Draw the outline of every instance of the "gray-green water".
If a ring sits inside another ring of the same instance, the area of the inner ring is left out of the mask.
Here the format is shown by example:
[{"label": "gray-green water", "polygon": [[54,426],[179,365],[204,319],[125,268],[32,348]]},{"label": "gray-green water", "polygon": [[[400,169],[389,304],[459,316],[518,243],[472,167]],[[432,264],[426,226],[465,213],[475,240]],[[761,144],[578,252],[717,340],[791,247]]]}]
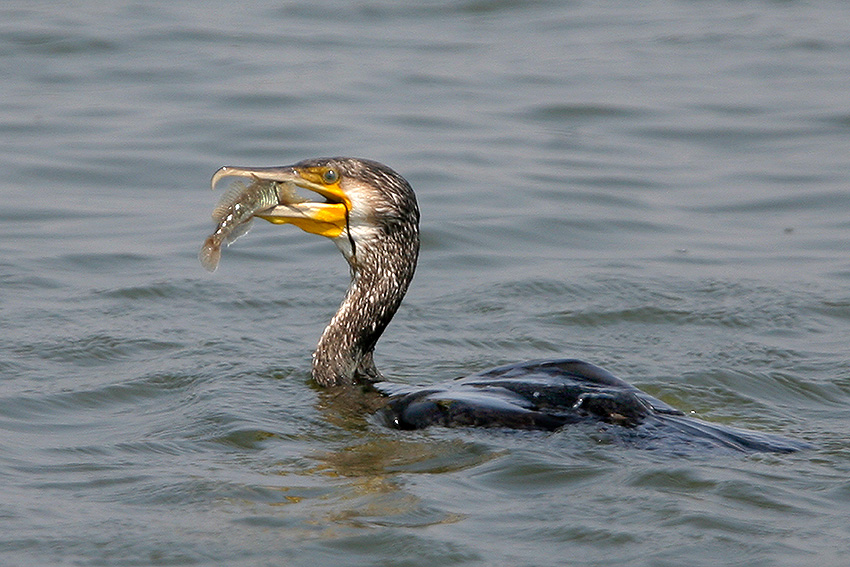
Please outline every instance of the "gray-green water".
[{"label": "gray-green water", "polygon": [[[0,287],[0,562],[4,565],[352,565],[435,566],[664,565],[845,565],[850,547],[850,244],[850,10],[844,2],[604,2],[434,1],[384,2],[5,2],[0,9]],[[219,272],[207,275],[196,260],[216,198],[207,181],[220,164],[281,165],[309,157],[341,154],[377,158],[406,175],[419,194],[424,239],[420,267],[407,300],[378,347],[377,364],[394,381],[425,384],[518,360],[570,356],[597,363],[694,416],[808,440],[817,448],[796,455],[674,456],[612,445],[585,428],[551,434],[481,430],[389,431],[370,421],[362,399],[317,390],[309,381],[310,352],[347,284],[347,269],[331,243],[293,228],[262,224],[225,252]]]}]

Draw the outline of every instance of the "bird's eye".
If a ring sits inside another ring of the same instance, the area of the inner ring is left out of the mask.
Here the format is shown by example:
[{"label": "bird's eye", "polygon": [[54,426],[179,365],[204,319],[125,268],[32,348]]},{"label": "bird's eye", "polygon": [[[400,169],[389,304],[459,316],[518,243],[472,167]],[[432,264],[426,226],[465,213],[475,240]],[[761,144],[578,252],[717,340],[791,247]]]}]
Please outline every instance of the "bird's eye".
[{"label": "bird's eye", "polygon": [[330,168],[325,170],[322,176],[322,179],[325,184],[332,184],[337,182],[339,178],[338,172],[334,168]]}]

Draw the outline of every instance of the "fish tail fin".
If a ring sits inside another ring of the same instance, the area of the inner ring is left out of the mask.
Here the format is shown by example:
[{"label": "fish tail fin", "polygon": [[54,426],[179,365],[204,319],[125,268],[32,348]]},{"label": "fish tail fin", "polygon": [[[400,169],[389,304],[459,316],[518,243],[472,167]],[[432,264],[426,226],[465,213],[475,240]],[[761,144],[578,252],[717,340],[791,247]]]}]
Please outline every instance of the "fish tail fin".
[{"label": "fish tail fin", "polygon": [[221,240],[214,235],[210,235],[204,242],[199,253],[199,260],[201,264],[207,271],[212,272],[216,270],[221,257]]}]

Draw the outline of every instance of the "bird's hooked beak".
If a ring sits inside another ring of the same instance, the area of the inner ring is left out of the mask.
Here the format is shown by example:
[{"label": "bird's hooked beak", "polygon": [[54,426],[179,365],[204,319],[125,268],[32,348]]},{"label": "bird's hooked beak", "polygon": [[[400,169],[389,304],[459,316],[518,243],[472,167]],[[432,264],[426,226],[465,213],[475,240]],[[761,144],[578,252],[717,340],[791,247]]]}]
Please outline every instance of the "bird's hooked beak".
[{"label": "bird's hooked beak", "polygon": [[[315,166],[301,167],[296,165],[281,167],[253,167],[225,166],[216,171],[211,180],[211,184],[214,189],[218,181],[225,177],[245,177],[260,181],[278,184],[279,194],[279,205],[256,216],[275,224],[292,224],[307,232],[336,239],[346,229],[351,203],[341,187],[342,178],[338,170],[330,166]],[[315,200],[304,197],[297,192],[298,187],[316,194],[320,198]]]}]

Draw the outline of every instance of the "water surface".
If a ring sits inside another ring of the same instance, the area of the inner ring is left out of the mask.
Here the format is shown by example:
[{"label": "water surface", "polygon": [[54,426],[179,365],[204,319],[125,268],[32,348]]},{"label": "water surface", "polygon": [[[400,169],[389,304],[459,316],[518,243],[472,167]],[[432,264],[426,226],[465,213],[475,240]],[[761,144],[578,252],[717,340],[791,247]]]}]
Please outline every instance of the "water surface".
[{"label": "water surface", "polygon": [[[0,10],[0,165],[0,285],[4,339],[0,345],[1,562],[8,565],[706,565],[842,565],[850,548],[850,365],[850,263],[848,259],[850,156],[850,10],[842,2],[538,2],[433,0],[425,2],[201,3],[7,2]],[[384,161],[412,181],[422,207],[423,255],[408,298],[377,348],[377,365],[394,381],[422,385],[518,360],[570,356],[597,363],[695,417],[807,440],[815,449],[792,455],[679,455],[620,446],[594,428],[572,428],[551,434],[485,430],[391,431],[368,417],[374,401],[356,393],[322,392],[309,379],[310,352],[344,291],[348,271],[332,244],[291,227],[260,225],[224,253],[220,269],[210,276],[196,262],[217,195],[208,190],[209,176],[221,165],[280,165],[320,155],[355,155]]]}]

